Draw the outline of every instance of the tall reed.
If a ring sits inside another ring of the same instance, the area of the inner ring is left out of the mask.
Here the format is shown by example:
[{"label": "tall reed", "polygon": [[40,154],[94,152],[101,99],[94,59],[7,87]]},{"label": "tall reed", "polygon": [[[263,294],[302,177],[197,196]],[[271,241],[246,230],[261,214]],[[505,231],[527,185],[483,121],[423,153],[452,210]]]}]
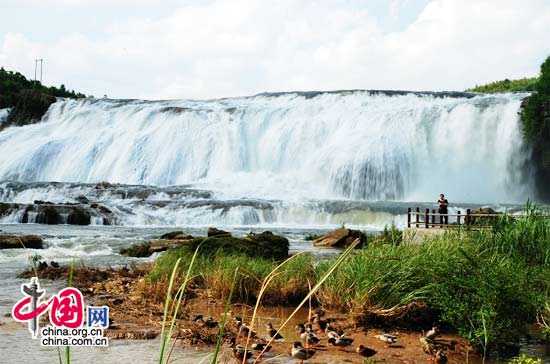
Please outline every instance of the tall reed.
[{"label": "tall reed", "polygon": [[[164,306],[164,310],[161,333],[161,345],[159,355],[159,364],[164,364],[168,362],[169,356],[165,358],[166,346],[172,335],[176,320],[183,297],[184,297],[187,286],[191,278],[191,272],[199,250],[201,246],[200,243],[195,250],[187,269],[187,271],[183,282],[180,286],[175,296],[175,300],[172,302],[172,292],[173,286],[178,270],[179,265],[182,258],[178,258],[173,268],[170,278]],[[170,326],[166,333],[166,323],[168,316],[169,306],[172,306]]]}]

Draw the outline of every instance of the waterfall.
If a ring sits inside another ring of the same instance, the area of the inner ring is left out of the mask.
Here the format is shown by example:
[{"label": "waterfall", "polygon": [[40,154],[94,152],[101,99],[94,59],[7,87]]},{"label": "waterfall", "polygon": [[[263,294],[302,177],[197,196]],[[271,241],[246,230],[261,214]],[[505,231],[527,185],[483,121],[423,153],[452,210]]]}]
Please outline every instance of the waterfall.
[{"label": "waterfall", "polygon": [[19,127],[11,127],[0,132],[0,179],[23,182],[48,181],[91,183],[103,181],[154,186],[191,185],[216,192],[218,198],[256,198],[301,201],[312,199],[329,199],[415,201],[432,201],[443,191],[455,202],[524,202],[530,195],[530,182],[523,177],[522,168],[526,155],[519,127],[518,112],[524,94],[481,95],[465,93],[438,93],[343,91],[333,92],[263,94],[255,96],[202,101],[188,100],[158,101],[95,99],[61,100],[52,105],[40,123]]}]

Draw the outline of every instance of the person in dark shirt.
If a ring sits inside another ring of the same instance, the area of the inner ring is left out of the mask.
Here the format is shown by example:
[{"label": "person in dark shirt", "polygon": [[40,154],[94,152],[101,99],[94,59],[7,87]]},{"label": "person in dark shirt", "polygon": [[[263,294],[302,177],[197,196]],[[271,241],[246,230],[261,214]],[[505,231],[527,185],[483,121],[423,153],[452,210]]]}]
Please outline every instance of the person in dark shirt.
[{"label": "person in dark shirt", "polygon": [[448,224],[448,215],[447,217],[448,211],[448,200],[446,199],[444,194],[440,194],[440,196],[438,202],[439,207],[438,212],[440,215],[440,224]]}]

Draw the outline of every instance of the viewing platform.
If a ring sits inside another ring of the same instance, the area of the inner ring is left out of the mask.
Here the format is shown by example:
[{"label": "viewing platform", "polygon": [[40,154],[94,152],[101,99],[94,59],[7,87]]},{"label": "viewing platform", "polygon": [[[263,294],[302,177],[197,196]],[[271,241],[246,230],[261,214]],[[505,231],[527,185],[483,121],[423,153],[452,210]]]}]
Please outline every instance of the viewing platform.
[{"label": "viewing platform", "polygon": [[407,219],[407,228],[425,229],[442,228],[448,229],[451,228],[457,228],[466,226],[477,229],[490,228],[495,219],[504,215],[501,213],[472,213],[472,209],[467,209],[465,214],[462,214],[459,209],[456,214],[443,214],[437,213],[435,209],[430,210],[426,208],[423,212],[419,207],[414,208],[408,208]]},{"label": "viewing platform", "polygon": [[[468,231],[477,230],[484,230],[492,228],[497,219],[506,215],[503,213],[498,213],[491,210],[487,212],[479,212],[480,209],[473,210],[471,209],[466,209],[466,213],[462,213],[459,209],[456,213],[442,214],[435,212],[438,210],[426,208],[422,210],[418,207],[414,208],[408,208],[407,217],[407,227],[404,232],[404,240],[413,243],[420,243],[426,238],[437,235],[441,235],[450,230],[464,230]],[[523,214],[509,214],[508,217],[519,219],[527,217]],[[550,219],[550,215],[529,215],[539,218]]]}]

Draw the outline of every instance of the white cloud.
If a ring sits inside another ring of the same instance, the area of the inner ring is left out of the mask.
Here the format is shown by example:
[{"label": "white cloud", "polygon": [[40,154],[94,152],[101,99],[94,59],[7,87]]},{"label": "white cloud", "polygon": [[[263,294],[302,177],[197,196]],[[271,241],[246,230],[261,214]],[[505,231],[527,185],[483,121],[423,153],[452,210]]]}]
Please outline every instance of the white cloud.
[{"label": "white cloud", "polygon": [[[548,29],[550,22],[550,3],[543,0],[526,2],[489,0],[433,0],[420,14],[414,22],[400,32],[384,33],[375,17],[365,10],[339,0],[317,1],[284,0],[275,2],[244,0],[217,0],[194,5],[182,5],[169,15],[155,19],[140,17],[114,22],[98,37],[72,32],[52,41],[33,41],[23,32],[7,33],[0,41],[0,64],[28,72],[36,56],[46,58],[46,81],[70,86],[99,96],[104,93],[119,97],[172,98],[197,98],[242,95],[266,91],[363,88],[402,89],[463,89],[474,84],[506,77],[519,77],[536,73],[540,62],[549,54]],[[77,3],[89,3],[85,0],[53,0]],[[393,1],[396,13],[404,1]]]}]

